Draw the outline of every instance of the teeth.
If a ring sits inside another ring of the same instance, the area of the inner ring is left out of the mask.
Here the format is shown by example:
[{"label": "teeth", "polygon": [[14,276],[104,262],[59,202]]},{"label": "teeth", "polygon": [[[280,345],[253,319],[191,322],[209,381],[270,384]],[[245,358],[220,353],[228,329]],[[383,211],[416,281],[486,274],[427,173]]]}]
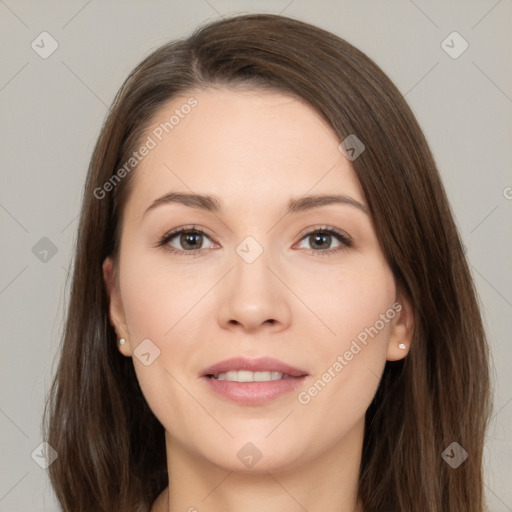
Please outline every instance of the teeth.
[{"label": "teeth", "polygon": [[236,382],[264,382],[283,379],[284,374],[276,371],[259,371],[255,372],[243,370],[237,371],[230,371],[218,374],[216,377],[219,380],[226,380]]}]

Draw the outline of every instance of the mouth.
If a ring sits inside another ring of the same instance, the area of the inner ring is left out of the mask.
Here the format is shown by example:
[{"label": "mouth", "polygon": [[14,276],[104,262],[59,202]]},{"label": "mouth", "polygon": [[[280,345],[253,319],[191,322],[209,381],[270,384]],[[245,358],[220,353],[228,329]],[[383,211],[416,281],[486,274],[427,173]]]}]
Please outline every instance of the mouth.
[{"label": "mouth", "polygon": [[255,371],[255,372],[247,370],[231,370],[231,371],[214,374],[205,375],[209,378],[212,378],[218,380],[224,380],[232,382],[267,382],[285,379],[293,379],[298,377],[296,377],[276,371]]},{"label": "mouth", "polygon": [[306,371],[289,365],[273,358],[248,359],[244,358],[233,358],[216,364],[206,369],[200,376],[208,383],[210,389],[225,399],[244,405],[261,405],[297,389],[309,375]]},{"label": "mouth", "polygon": [[301,377],[309,374],[304,370],[287,364],[277,359],[266,357],[261,357],[256,359],[252,359],[244,357],[236,357],[222,361],[211,366],[204,370],[201,375],[220,380],[224,380],[240,382],[257,382],[277,380],[285,378]]}]

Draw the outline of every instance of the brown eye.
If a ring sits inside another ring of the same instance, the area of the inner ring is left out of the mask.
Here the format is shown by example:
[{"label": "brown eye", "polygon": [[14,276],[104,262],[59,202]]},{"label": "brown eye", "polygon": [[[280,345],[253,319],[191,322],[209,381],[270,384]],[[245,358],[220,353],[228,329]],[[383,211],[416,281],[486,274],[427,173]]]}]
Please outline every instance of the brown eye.
[{"label": "brown eye", "polygon": [[310,246],[314,249],[328,249],[331,244],[332,240],[332,236],[328,234],[322,234],[316,233],[318,234],[309,235]]},{"label": "brown eye", "polygon": [[203,235],[197,232],[189,232],[180,234],[179,238],[179,242],[185,250],[189,249],[200,249],[202,245],[203,239]]},{"label": "brown eye", "polygon": [[[301,240],[307,240],[309,247],[304,247],[316,255],[326,255],[336,253],[339,251],[346,249],[352,246],[353,242],[344,234],[333,228],[324,228],[317,228],[307,233]],[[337,242],[337,245],[333,248],[331,247],[333,242]]]},{"label": "brown eye", "polygon": [[182,255],[197,255],[206,247],[202,247],[205,241],[210,239],[202,230],[188,227],[190,228],[179,228],[165,235],[158,244],[158,246],[162,246],[171,253]]}]

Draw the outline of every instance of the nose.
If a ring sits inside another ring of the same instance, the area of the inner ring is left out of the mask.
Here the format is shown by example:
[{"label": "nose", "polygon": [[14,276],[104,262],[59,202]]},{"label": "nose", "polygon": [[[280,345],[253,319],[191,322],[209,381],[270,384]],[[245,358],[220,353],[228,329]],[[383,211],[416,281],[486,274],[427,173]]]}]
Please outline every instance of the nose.
[{"label": "nose", "polygon": [[237,254],[233,260],[234,268],[223,280],[220,306],[218,310],[218,321],[223,328],[230,329],[237,328],[246,332],[253,332],[261,329],[276,332],[286,329],[290,322],[291,313],[288,301],[291,295],[284,284],[276,275],[279,275],[279,269],[274,268],[265,251],[256,260],[249,263]]}]

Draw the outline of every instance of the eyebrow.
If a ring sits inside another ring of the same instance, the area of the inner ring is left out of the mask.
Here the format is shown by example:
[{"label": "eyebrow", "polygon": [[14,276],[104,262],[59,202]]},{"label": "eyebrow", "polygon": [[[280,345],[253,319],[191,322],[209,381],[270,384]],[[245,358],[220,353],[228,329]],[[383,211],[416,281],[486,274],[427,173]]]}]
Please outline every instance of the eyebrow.
[{"label": "eyebrow", "polygon": [[[215,213],[219,213],[223,210],[220,201],[216,196],[191,193],[175,192],[170,192],[154,200],[144,213],[143,217],[150,211],[160,206],[170,204],[181,204],[193,208]],[[346,195],[314,195],[297,198],[293,198],[288,202],[286,214],[292,214],[332,204],[344,204],[354,207],[368,215],[369,213],[368,207]]]}]

